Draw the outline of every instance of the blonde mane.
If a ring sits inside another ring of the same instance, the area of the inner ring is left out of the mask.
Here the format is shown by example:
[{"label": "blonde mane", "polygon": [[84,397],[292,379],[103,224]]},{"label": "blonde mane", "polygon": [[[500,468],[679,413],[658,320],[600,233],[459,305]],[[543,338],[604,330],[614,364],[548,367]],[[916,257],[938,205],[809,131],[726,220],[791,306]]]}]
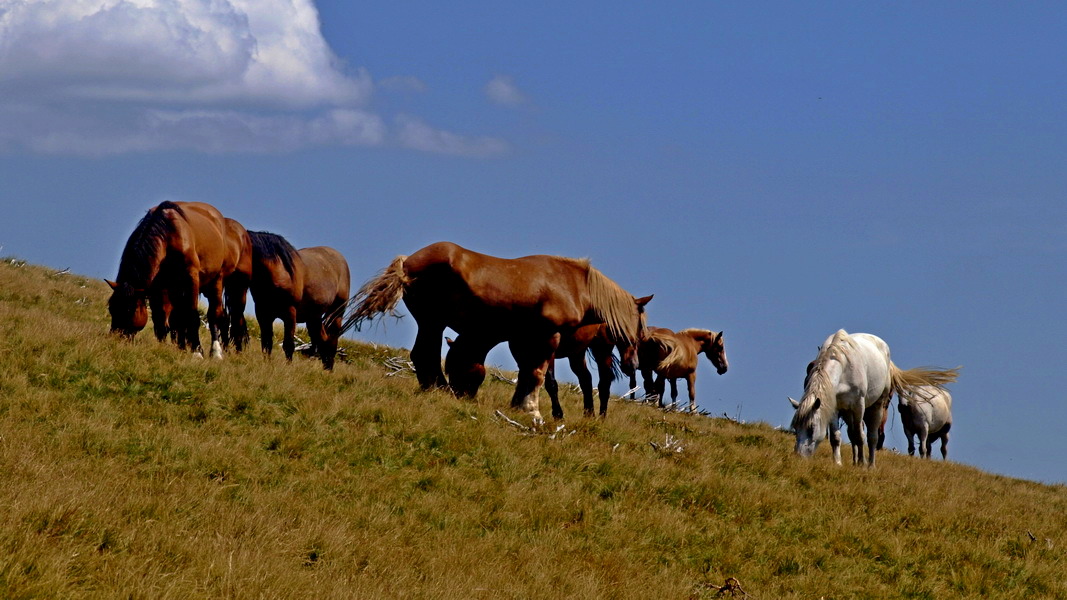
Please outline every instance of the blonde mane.
[{"label": "blonde mane", "polygon": [[568,259],[587,268],[587,284],[592,310],[607,326],[613,338],[620,341],[627,341],[632,344],[638,342],[638,310],[633,297],[613,281],[605,276],[598,270],[590,265],[588,259]]},{"label": "blonde mane", "polygon": [[[675,337],[660,335],[657,341],[669,352],[660,363],[660,368],[667,369],[678,367],[687,367],[696,364],[699,349],[695,350],[688,344],[678,343]],[[695,340],[694,334],[709,336],[713,334],[711,330],[696,328],[688,328],[676,332],[676,336],[686,336]]]},{"label": "blonde mane", "polygon": [[821,399],[821,410],[826,413],[836,409],[835,403],[830,401],[834,395],[834,384],[825,368],[829,361],[846,362],[848,351],[855,348],[854,343],[848,333],[842,329],[835,333],[828,344],[822,348],[813,365],[800,407],[797,412],[797,416],[806,420],[810,418],[813,412],[812,407],[816,398]]}]

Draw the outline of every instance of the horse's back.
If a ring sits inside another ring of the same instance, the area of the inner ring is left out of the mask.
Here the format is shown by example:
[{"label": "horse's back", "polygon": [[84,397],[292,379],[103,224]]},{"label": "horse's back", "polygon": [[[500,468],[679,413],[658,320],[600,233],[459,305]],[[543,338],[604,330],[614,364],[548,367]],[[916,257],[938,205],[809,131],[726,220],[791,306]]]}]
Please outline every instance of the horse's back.
[{"label": "horse's back", "polygon": [[331,306],[348,298],[350,286],[350,274],[347,261],[340,252],[330,247],[318,246],[300,249],[298,253],[304,264],[304,301],[322,307]]},{"label": "horse's back", "polygon": [[448,315],[449,327],[465,329],[495,322],[499,324],[542,320],[557,325],[579,326],[586,317],[588,298],[582,297],[584,280],[588,264],[578,260],[544,255],[535,255],[512,259],[496,257],[472,251],[450,242],[437,242],[421,249],[406,258],[403,265],[405,274],[412,282],[406,289],[404,301],[417,319],[426,314]]}]

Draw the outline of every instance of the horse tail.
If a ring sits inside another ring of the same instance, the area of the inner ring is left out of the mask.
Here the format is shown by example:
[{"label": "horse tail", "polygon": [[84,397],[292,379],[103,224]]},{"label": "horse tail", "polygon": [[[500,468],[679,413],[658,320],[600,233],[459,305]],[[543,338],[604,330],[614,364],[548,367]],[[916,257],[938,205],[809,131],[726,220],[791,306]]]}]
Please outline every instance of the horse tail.
[{"label": "horse tail", "polygon": [[671,334],[665,333],[658,331],[651,331],[643,344],[653,344],[659,347],[663,357],[653,368],[657,370],[666,367],[672,366],[678,362],[682,354],[680,346]]},{"label": "horse tail", "polygon": [[613,339],[634,344],[639,341],[638,321],[639,313],[633,297],[618,285],[595,268],[587,264],[587,276],[586,281],[591,300],[591,306],[595,314],[606,324]]},{"label": "horse tail", "polygon": [[395,311],[395,307],[402,298],[406,287],[411,281],[405,271],[404,266],[407,256],[399,255],[375,277],[368,281],[348,300],[337,310],[342,312],[351,309],[344,322],[341,330],[342,334],[355,326],[358,331],[364,320],[372,319],[378,315],[387,312],[394,316],[400,317]]},{"label": "horse tail", "polygon": [[941,369],[933,367],[921,367],[905,370],[900,369],[890,360],[891,393],[912,395],[919,387],[926,386],[942,387],[957,380],[960,367],[949,369]]}]

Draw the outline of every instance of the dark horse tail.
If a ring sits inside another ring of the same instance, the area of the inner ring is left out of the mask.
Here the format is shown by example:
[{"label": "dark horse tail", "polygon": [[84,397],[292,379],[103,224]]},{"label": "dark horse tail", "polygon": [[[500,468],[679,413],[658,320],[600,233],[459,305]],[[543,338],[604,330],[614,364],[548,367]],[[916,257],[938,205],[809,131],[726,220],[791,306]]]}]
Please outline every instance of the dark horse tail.
[{"label": "dark horse tail", "polygon": [[294,261],[298,251],[283,237],[274,233],[259,231],[248,231],[252,246],[254,265],[258,266],[261,260],[280,260],[290,277],[294,275]]},{"label": "dark horse tail", "polygon": [[339,310],[349,311],[341,330],[342,334],[355,326],[358,331],[364,321],[386,312],[394,316],[399,316],[395,311],[396,306],[402,298],[406,287],[411,281],[405,271],[404,266],[407,256],[399,255],[374,278],[366,282]]}]

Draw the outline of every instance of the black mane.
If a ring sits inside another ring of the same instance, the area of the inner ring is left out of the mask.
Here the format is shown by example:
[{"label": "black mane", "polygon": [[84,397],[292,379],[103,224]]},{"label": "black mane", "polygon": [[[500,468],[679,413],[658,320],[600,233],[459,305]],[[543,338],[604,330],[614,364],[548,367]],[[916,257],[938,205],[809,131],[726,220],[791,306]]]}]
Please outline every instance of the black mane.
[{"label": "black mane", "polygon": [[148,211],[132,232],[123,251],[119,267],[118,282],[132,285],[141,288],[146,287],[158,254],[159,248],[167,236],[175,231],[174,225],[165,215],[163,211],[171,208],[184,218],[184,213],[180,206],[171,201],[165,201]]},{"label": "black mane", "polygon": [[290,276],[294,276],[294,261],[298,251],[283,237],[274,233],[259,231],[248,231],[251,241],[254,261],[258,264],[263,259],[271,260],[275,259],[280,260]]}]

